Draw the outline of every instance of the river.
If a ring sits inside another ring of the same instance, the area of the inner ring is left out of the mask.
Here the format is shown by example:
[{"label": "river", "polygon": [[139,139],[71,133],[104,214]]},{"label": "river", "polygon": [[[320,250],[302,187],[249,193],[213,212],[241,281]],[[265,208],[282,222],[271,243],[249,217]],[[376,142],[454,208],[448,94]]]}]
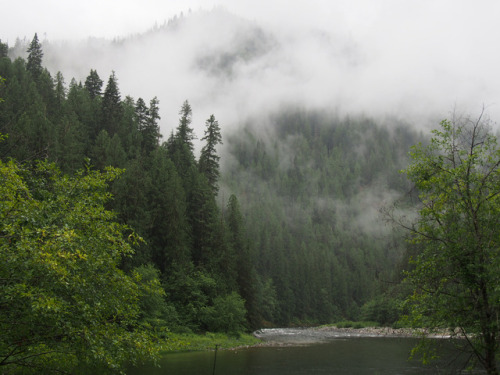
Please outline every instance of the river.
[{"label": "river", "polygon": [[[417,339],[404,337],[370,337],[350,334],[322,335],[311,334],[312,330],[283,329],[275,330],[261,331],[261,337],[274,345],[232,350],[223,350],[207,352],[174,353],[166,355],[160,362],[161,367],[145,366],[128,371],[127,375],[163,375],[167,374],[186,375],[214,374],[219,375],[287,375],[322,374],[350,375],[355,374],[382,374],[386,375],[405,374],[458,374],[462,366],[449,352],[444,359],[426,367],[416,360],[410,362],[408,359],[411,348],[416,344]],[[446,340],[439,340],[444,345]]]}]

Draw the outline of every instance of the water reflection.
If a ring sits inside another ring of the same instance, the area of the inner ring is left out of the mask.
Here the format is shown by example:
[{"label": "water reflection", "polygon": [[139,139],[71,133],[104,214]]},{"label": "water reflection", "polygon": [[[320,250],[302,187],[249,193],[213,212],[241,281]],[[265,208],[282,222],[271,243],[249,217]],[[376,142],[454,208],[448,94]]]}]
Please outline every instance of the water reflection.
[{"label": "water reflection", "polygon": [[[423,366],[417,361],[408,361],[410,349],[416,344],[416,339],[406,338],[368,337],[339,337],[315,344],[274,347],[259,347],[230,351],[218,351],[215,375],[285,375],[324,374],[348,375],[355,374],[382,374],[386,375],[405,374],[458,374],[463,366],[450,355],[431,366]],[[161,368],[147,366],[139,369],[133,369],[127,374],[132,375],[146,375],[173,374],[186,375],[213,374],[214,352],[197,352],[170,354],[161,360]],[[293,336],[293,332],[288,332],[288,336]]]}]

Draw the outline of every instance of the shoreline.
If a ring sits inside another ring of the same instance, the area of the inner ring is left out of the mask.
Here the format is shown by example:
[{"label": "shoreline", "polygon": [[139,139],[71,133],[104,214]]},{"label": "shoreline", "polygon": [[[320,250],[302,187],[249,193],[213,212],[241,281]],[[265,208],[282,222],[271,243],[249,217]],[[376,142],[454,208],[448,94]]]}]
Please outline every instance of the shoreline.
[{"label": "shoreline", "polygon": [[432,333],[426,330],[419,330],[411,328],[374,327],[352,328],[341,328],[325,326],[314,328],[323,331],[330,331],[343,333],[347,335],[351,334],[357,337],[409,337],[418,338],[424,336],[430,338],[452,338],[452,333],[444,330]]},{"label": "shoreline", "polygon": [[325,342],[329,340],[354,338],[371,337],[375,338],[379,337],[396,338],[420,338],[423,336],[434,339],[443,339],[450,338],[454,335],[449,331],[435,332],[430,332],[423,330],[419,330],[408,328],[376,327],[352,328],[338,328],[334,326],[319,326],[321,327],[303,328],[282,328],[262,329],[252,332],[254,336],[262,341],[254,346],[256,347],[267,346],[295,346],[306,345]]}]

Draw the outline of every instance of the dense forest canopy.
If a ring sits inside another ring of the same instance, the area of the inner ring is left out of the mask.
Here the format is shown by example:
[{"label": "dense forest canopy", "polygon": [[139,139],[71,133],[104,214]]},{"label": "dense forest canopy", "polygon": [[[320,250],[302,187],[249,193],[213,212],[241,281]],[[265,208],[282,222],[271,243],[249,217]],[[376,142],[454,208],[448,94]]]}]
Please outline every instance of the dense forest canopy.
[{"label": "dense forest canopy", "polygon": [[[174,334],[219,332],[240,338],[239,332],[267,326],[313,325],[343,320],[369,320],[385,325],[404,324],[452,332],[476,361],[494,375],[499,342],[498,315],[498,147],[485,112],[477,119],[459,115],[485,104],[490,114],[498,116],[496,82],[497,53],[488,46],[497,24],[483,21],[480,27],[463,28],[477,7],[462,4],[440,12],[433,4],[396,8],[391,1],[348,14],[316,14],[310,3],[296,21],[284,16],[268,22],[240,17],[223,8],[183,13],[143,33],[108,40],[92,37],[78,41],[48,40],[46,32],[0,45],[0,372],[92,372],[97,365],[116,373],[126,364],[152,359]],[[423,130],[433,128],[454,103],[458,109],[432,133]],[[346,4],[322,5],[319,9],[353,9]],[[300,6],[294,3],[285,10],[290,15]]]},{"label": "dense forest canopy", "polygon": [[[103,239],[114,243],[128,237],[137,239],[113,253],[113,270],[134,292],[133,311],[124,312],[124,318],[116,322],[123,333],[134,332],[149,341],[151,332],[158,337],[168,331],[219,331],[232,333],[264,326],[325,323],[345,319],[366,319],[389,325],[399,318],[399,302],[406,294],[399,284],[406,255],[402,237],[385,227],[379,215],[380,208],[395,198],[403,197],[409,189],[406,179],[397,172],[408,164],[407,152],[411,145],[425,139],[407,124],[394,120],[383,122],[363,116],[339,116],[335,112],[296,107],[283,107],[265,119],[269,127],[256,126],[259,116],[251,118],[225,134],[224,155],[219,155],[224,125],[208,112],[202,134],[196,134],[190,101],[180,102],[177,126],[170,134],[160,134],[160,100],[156,97],[146,100],[122,94],[117,73],[113,71],[107,79],[91,66],[85,81],[69,80],[69,85],[61,72],[51,73],[43,66],[43,49],[36,34],[27,51],[27,58],[9,58],[7,45],[0,43],[0,98],[0,155],[4,178],[13,188],[4,192],[15,205],[30,201],[40,209],[46,205],[53,210],[54,218],[37,218],[44,215],[26,205],[29,214],[38,215],[34,224],[15,219],[19,230],[14,232],[7,220],[11,212],[6,208],[0,236],[3,255],[9,263],[23,240],[27,248],[65,234],[57,232],[69,219],[75,228],[86,228],[91,218],[80,217],[87,225],[58,211],[53,202],[72,198],[100,202],[96,209],[107,212],[103,225],[112,225],[117,239]],[[1,267],[0,282],[4,291],[0,305],[12,298],[19,302],[12,316],[21,311],[27,317],[38,302],[18,289],[33,282],[28,269],[19,269],[20,279],[11,279],[11,268]],[[35,366],[28,358],[15,359],[10,348],[28,335],[26,326],[21,330],[0,336],[0,360],[5,364]],[[41,337],[38,343],[26,343],[26,351],[59,345],[59,337]],[[58,309],[46,305],[40,318],[56,319]],[[83,279],[93,277],[95,269],[77,268]],[[81,196],[72,191],[71,184],[84,184]],[[15,195],[15,179],[26,195]],[[104,352],[100,362],[115,367]],[[3,318],[0,323],[5,333],[11,321]],[[98,184],[101,195],[92,193],[92,184]],[[195,140],[201,144],[199,156],[195,154]],[[75,358],[89,358],[84,350]],[[21,242],[12,242],[15,232]],[[79,292],[67,291],[75,299]],[[96,320],[106,318],[106,311]]]}]

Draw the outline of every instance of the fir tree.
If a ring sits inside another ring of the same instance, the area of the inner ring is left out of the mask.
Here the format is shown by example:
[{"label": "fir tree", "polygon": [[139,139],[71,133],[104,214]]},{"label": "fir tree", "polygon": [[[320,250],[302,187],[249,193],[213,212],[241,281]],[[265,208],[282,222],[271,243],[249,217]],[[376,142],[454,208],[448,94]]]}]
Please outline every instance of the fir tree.
[{"label": "fir tree", "polygon": [[176,130],[176,133],[171,136],[168,141],[167,144],[168,155],[176,167],[179,174],[182,178],[184,185],[186,191],[190,190],[190,185],[189,181],[191,168],[196,168],[196,162],[193,151],[194,148],[192,140],[194,139],[193,130],[190,126],[192,119],[192,111],[188,101],[185,101],[181,109],[180,114],[179,124]]},{"label": "fir tree", "polygon": [[218,185],[217,183],[220,175],[219,166],[219,162],[220,158],[217,154],[216,147],[218,144],[222,144],[222,138],[218,122],[212,114],[208,120],[207,118],[206,125],[205,136],[201,139],[206,141],[205,145],[202,149],[199,161],[199,169],[201,173],[205,175],[212,189],[212,192],[216,195],[218,191]]},{"label": "fir tree", "polygon": [[226,221],[229,234],[229,244],[235,257],[233,266],[234,271],[237,275],[236,280],[238,285],[239,293],[245,301],[245,306],[248,313],[248,321],[252,327],[257,327],[260,322],[260,315],[257,311],[257,279],[256,272],[252,262],[248,241],[246,237],[242,215],[239,206],[239,202],[234,194],[230,196],[227,206],[227,212]]},{"label": "fir tree", "polygon": [[146,105],[144,100],[142,98],[138,98],[138,99],[135,104],[135,115],[137,124],[137,128],[140,132],[144,129],[146,128],[148,119],[148,109]]},{"label": "fir tree", "polygon": [[8,53],[8,48],[9,50],[8,44],[4,43],[3,44],[0,38],[0,58],[2,58],[7,57]]},{"label": "fir tree", "polygon": [[65,101],[66,97],[66,90],[65,85],[64,78],[61,72],[57,72],[55,80],[55,99],[56,105],[58,112],[60,112]]},{"label": "fir tree", "polygon": [[136,116],[138,125],[138,129],[142,136],[142,149],[147,155],[158,147],[159,140],[161,137],[160,130],[158,125],[159,115],[158,100],[156,97],[151,100],[149,110],[147,107],[143,99],[139,98],[136,104]]},{"label": "fir tree", "polygon": [[91,99],[101,96],[102,92],[103,81],[100,78],[96,70],[91,69],[89,75],[86,79],[85,83],[85,87],[89,93]]},{"label": "fir tree", "polygon": [[30,73],[36,82],[41,74],[43,70],[42,65],[43,52],[36,33],[35,33],[34,37],[28,49],[27,48],[28,55],[26,68]]},{"label": "fir tree", "polygon": [[121,99],[115,74],[114,70],[109,78],[105,91],[102,103],[102,124],[104,129],[106,129],[109,135],[112,136],[118,131],[119,125],[121,119],[122,113]]},{"label": "fir tree", "polygon": [[149,114],[148,118],[147,127],[147,134],[151,144],[154,144],[155,149],[159,142],[159,139],[162,138],[159,127],[158,122],[161,118],[159,114],[159,100],[155,96],[150,102],[149,110],[148,114]]},{"label": "fir tree", "polygon": [[193,143],[193,139],[195,139],[193,132],[193,128],[190,127],[192,120],[192,110],[190,105],[187,100],[183,104],[179,113],[180,117],[179,124],[177,130],[176,138],[178,138],[182,143],[186,145],[192,153],[194,149]]}]

